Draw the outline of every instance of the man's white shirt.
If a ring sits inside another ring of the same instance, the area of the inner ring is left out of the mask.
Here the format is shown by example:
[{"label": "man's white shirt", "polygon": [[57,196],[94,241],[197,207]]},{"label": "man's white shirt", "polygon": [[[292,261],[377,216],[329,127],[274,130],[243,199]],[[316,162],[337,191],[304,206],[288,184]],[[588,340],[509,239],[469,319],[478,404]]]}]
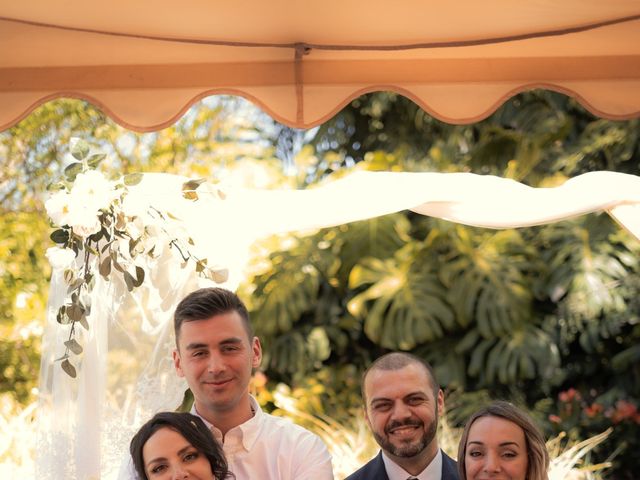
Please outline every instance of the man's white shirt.
[{"label": "man's white shirt", "polygon": [[404,469],[394,462],[382,450],[382,457],[389,480],[406,480],[411,477],[417,478],[419,480],[441,480],[442,476],[442,465],[443,461],[442,452],[439,448],[436,455],[434,458],[424,470],[419,475],[412,475],[405,471]]},{"label": "man's white shirt", "polygon": [[[333,480],[331,457],[324,442],[316,435],[287,419],[263,413],[255,398],[251,397],[251,404],[255,413],[252,418],[240,425],[229,430],[224,437],[223,443],[222,432],[198,414],[194,406],[190,412],[200,417],[211,430],[214,436],[222,445],[230,470],[235,476],[235,480]],[[120,475],[120,480],[132,480],[137,479],[131,459],[129,460],[126,476]]]}]

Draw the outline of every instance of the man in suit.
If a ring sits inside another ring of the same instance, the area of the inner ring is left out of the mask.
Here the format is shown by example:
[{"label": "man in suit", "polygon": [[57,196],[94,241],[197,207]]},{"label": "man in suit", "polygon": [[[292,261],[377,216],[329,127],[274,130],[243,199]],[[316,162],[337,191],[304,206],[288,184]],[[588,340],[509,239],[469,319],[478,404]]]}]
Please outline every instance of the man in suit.
[{"label": "man in suit", "polygon": [[395,352],[380,357],[365,371],[362,381],[362,390],[365,417],[374,437],[381,448],[381,452],[372,460],[347,478],[346,480],[458,480],[456,462],[440,450],[436,436],[438,417],[442,414],[444,405],[444,396],[435,379],[431,366],[417,357],[406,353]]}]

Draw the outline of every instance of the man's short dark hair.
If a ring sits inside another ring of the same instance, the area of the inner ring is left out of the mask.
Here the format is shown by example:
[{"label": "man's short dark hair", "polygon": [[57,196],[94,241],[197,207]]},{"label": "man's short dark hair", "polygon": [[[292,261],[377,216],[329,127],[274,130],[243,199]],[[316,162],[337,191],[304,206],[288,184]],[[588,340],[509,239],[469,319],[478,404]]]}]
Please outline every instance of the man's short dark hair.
[{"label": "man's short dark hair", "polygon": [[430,382],[435,397],[437,397],[440,387],[435,377],[434,371],[430,364],[421,358],[409,353],[403,352],[391,352],[380,357],[373,362],[365,371],[362,376],[361,385],[362,398],[365,405],[366,404],[365,381],[370,372],[377,370],[390,371],[399,370],[409,365],[414,364],[419,366],[424,369]]},{"label": "man's short dark hair", "polygon": [[174,316],[174,328],[177,347],[181,325],[185,322],[201,320],[205,320],[217,315],[225,314],[231,312],[237,312],[241,318],[250,342],[254,336],[253,330],[250,322],[248,310],[243,302],[234,292],[219,287],[203,288],[195,291],[186,296],[177,306]]}]

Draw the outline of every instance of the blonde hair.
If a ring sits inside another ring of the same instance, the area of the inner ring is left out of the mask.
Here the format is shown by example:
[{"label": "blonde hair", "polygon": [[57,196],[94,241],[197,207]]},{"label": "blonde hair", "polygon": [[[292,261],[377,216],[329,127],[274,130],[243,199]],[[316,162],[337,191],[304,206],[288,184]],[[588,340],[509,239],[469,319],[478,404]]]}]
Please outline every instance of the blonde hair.
[{"label": "blonde hair", "polygon": [[526,480],[548,480],[549,456],[543,436],[540,430],[535,424],[529,415],[509,402],[503,401],[496,401],[477,411],[468,419],[461,437],[458,452],[458,468],[460,480],[466,480],[466,472],[465,459],[470,428],[477,419],[484,417],[496,417],[505,419],[519,426],[524,432],[528,460]]}]

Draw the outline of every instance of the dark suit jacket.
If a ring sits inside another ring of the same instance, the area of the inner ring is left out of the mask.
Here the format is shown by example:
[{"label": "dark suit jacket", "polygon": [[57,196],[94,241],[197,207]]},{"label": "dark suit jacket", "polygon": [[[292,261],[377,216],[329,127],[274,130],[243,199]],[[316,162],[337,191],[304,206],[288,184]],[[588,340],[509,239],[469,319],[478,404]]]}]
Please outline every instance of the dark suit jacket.
[{"label": "dark suit jacket", "polygon": [[[346,478],[345,480],[389,480],[387,475],[382,457],[381,451],[377,456],[358,470]],[[457,463],[443,452],[442,480],[458,480]]]}]

